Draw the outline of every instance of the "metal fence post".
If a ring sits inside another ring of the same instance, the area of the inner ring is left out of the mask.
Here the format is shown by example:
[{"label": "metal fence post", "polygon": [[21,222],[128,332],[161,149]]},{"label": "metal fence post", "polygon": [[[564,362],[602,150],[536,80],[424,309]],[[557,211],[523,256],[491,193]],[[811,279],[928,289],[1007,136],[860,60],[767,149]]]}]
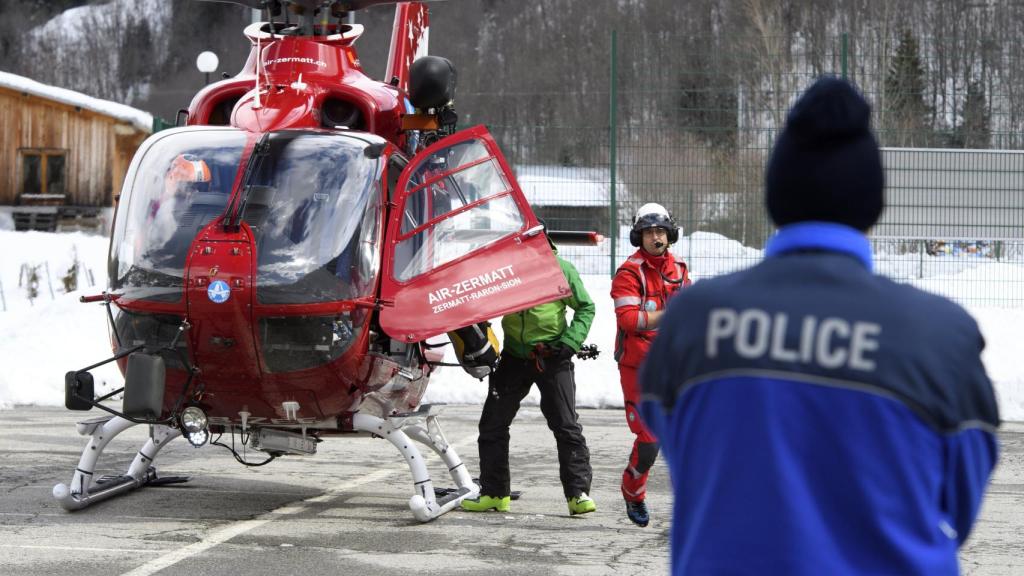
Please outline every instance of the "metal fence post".
[{"label": "metal fence post", "polygon": [[613,29],[611,33],[610,68],[609,128],[609,136],[610,212],[610,231],[611,241],[610,266],[609,270],[610,276],[614,276],[616,268],[616,258],[618,234],[617,207],[616,189],[617,185],[617,31]]},{"label": "metal fence post", "polygon": [[848,44],[849,34],[844,32],[841,37],[841,75],[844,80],[848,80]]},{"label": "metal fence post", "polygon": [[918,278],[923,280],[924,276],[923,268],[924,262],[924,257],[927,247],[926,249],[927,240],[921,240],[919,251],[919,273]]},{"label": "metal fence post", "polygon": [[687,243],[687,251],[686,262],[691,265],[693,259],[692,255],[693,243],[693,239],[692,235],[694,230],[696,218],[694,212],[694,189],[690,187],[688,195],[688,220],[690,239]]}]

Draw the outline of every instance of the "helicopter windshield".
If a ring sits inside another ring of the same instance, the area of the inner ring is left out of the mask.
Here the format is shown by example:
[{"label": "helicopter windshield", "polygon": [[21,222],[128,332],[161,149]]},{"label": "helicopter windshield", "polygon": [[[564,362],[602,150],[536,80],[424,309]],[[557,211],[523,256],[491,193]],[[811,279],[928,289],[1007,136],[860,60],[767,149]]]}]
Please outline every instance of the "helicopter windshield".
[{"label": "helicopter windshield", "polygon": [[189,248],[197,233],[223,213],[229,199],[246,142],[246,133],[231,129],[184,129],[154,136],[140,152],[140,159],[129,176],[119,205],[110,262],[110,281],[112,289],[127,289],[137,298],[160,301],[178,301],[182,296],[185,263]]},{"label": "helicopter windshield", "polygon": [[257,301],[262,304],[292,304],[326,302],[356,298],[371,294],[378,265],[378,235],[380,202],[381,144],[354,135],[287,131],[271,134],[255,151],[241,202],[241,218],[253,230],[257,246]]}]

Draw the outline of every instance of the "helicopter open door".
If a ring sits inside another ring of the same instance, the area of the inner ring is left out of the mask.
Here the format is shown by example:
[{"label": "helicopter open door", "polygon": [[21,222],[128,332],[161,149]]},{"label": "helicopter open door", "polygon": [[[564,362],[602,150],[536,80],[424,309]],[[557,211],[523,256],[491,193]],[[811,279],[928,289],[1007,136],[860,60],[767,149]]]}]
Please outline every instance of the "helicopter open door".
[{"label": "helicopter open door", "polygon": [[481,125],[442,139],[418,154],[402,173],[394,190],[389,191],[392,206],[388,223],[381,297],[384,304],[380,317],[381,327],[393,338],[412,342],[567,296],[571,292],[546,237],[491,134]]}]

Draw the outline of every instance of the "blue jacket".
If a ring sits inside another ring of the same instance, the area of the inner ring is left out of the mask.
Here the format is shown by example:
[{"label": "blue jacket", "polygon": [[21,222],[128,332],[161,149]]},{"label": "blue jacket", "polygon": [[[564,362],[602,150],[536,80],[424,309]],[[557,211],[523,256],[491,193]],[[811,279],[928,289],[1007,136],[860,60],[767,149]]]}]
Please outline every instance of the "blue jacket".
[{"label": "blue jacket", "polygon": [[673,574],[860,574],[937,575],[958,573],[957,549],[968,537],[997,457],[998,411],[992,388],[979,356],[985,344],[974,320],[954,302],[872,274],[870,245],[864,235],[842,225],[807,222],[784,227],[769,244],[764,261],[747,270],[694,284],[671,302],[641,374],[643,416],[661,443],[671,471],[675,494],[672,533]]}]

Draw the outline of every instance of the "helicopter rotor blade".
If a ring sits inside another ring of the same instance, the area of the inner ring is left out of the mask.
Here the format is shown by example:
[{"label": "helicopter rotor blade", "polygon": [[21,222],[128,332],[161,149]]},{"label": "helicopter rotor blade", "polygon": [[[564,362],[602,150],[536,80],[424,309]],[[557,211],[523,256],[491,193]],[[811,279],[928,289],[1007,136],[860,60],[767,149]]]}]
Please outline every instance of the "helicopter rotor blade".
[{"label": "helicopter rotor blade", "polygon": [[198,1],[236,4],[253,9],[264,9],[268,1],[266,0],[200,0]]},{"label": "helicopter rotor blade", "polygon": [[[393,4],[409,1],[410,0],[337,0],[334,2],[326,2],[323,0],[278,0],[282,4],[293,4],[311,10],[325,6],[330,6],[337,5],[341,10],[348,11],[357,11],[374,5]],[[267,6],[275,1],[273,0],[198,0],[208,2],[229,3],[239,5],[253,9],[264,10]],[[434,2],[442,0],[415,0],[423,2]]]},{"label": "helicopter rotor blade", "polygon": [[[404,2],[410,0],[339,0],[337,3],[343,10],[352,11],[360,10],[374,5],[389,4],[394,4]],[[445,0],[414,0],[416,1],[428,3],[432,2],[443,1]]]}]

